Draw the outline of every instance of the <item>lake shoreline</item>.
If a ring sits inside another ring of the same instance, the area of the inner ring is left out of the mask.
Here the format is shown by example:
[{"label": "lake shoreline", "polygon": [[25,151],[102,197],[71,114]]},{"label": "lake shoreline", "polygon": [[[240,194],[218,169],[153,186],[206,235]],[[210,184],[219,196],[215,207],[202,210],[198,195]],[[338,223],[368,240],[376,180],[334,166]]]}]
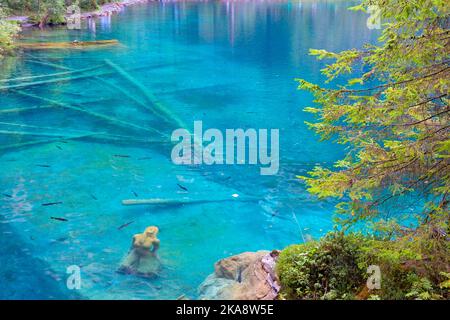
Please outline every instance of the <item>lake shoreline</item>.
[{"label": "lake shoreline", "polygon": [[[80,14],[81,20],[86,20],[93,19],[101,17],[110,16],[122,12],[126,7],[134,5],[148,3],[156,0],[123,0],[109,3],[102,5],[96,10],[83,12]],[[15,21],[19,23],[22,28],[29,28],[38,27],[40,23],[31,23],[28,16],[19,16],[17,15],[8,17],[7,20],[11,21]],[[65,18],[66,20],[71,16],[66,14]],[[49,23],[45,25],[50,25]]]}]

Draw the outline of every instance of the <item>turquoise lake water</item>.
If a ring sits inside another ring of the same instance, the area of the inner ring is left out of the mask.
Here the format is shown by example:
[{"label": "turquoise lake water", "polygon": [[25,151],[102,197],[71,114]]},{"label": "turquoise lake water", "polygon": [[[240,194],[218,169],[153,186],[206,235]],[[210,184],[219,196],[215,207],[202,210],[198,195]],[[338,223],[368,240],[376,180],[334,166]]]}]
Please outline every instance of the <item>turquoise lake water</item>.
[{"label": "turquoise lake water", "polygon": [[[1,68],[0,78],[25,77],[99,67],[82,73],[51,76],[60,81],[0,92],[0,111],[27,107],[21,112],[0,112],[0,186],[0,230],[1,236],[0,299],[60,299],[174,299],[183,294],[195,300],[198,286],[213,269],[214,261],[245,251],[281,249],[287,245],[319,237],[332,228],[333,202],[314,200],[296,178],[318,163],[328,165],[343,155],[343,148],[320,141],[303,123],[313,118],[301,110],[312,102],[309,95],[296,89],[298,76],[317,83],[324,80],[319,71],[325,64],[308,55],[308,48],[322,48],[335,51],[352,48],[361,48],[364,43],[375,42],[379,33],[366,27],[367,15],[346,10],[353,3],[345,1],[233,1],[179,2],[157,2],[129,7],[118,15],[91,22],[80,30],[61,28],[25,31],[23,41],[37,42],[118,39],[120,46],[99,49],[60,51],[30,51],[5,63]],[[169,136],[176,127],[161,120],[144,107],[148,102],[144,93],[104,63],[106,58],[126,70],[191,130],[194,120],[202,120],[204,128],[280,129],[280,170],[276,176],[261,176],[257,165],[178,166],[172,163]],[[132,236],[151,225],[159,226],[161,245],[159,255],[164,266],[159,278],[152,280],[115,272],[129,248]],[[164,206],[122,206],[122,199],[163,198],[174,199],[184,197],[194,200],[231,199],[233,194],[240,194],[236,201]],[[80,290],[68,290],[66,286],[66,268],[71,265],[81,266],[82,286]],[[0,82],[0,85],[27,83],[30,79],[17,82]],[[260,200],[250,202],[238,201],[251,196]],[[71,80],[63,78],[92,75]],[[68,221],[55,220],[50,217],[64,218]],[[40,82],[50,78],[33,78]],[[103,135],[86,135],[95,132]]]}]

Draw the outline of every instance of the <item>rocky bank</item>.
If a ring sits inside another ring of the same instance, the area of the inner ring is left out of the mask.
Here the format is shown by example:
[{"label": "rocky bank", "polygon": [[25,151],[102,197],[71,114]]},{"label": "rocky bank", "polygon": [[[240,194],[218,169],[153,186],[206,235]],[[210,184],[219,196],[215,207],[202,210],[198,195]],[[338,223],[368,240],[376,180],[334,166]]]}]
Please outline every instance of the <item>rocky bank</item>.
[{"label": "rocky bank", "polygon": [[[125,0],[113,2],[106,4],[100,6],[98,10],[86,12],[81,13],[81,19],[83,20],[100,17],[107,16],[121,12],[125,7],[132,5],[138,4],[147,3],[151,1],[156,1],[154,0]],[[29,23],[29,16],[12,16],[7,18],[7,20],[16,21],[24,28],[35,26],[35,24]],[[66,18],[70,17],[67,14]]]},{"label": "rocky bank", "polygon": [[103,16],[107,16],[121,11],[126,7],[132,5],[150,2],[152,0],[123,0],[102,5],[97,11],[87,12],[81,14],[81,18],[84,19],[94,18]]},{"label": "rocky bank", "polygon": [[208,276],[199,288],[199,299],[218,300],[274,300],[278,295],[280,288],[275,272],[275,266],[279,251],[258,251],[256,252],[246,252],[223,259],[215,263],[214,269],[214,273]]}]

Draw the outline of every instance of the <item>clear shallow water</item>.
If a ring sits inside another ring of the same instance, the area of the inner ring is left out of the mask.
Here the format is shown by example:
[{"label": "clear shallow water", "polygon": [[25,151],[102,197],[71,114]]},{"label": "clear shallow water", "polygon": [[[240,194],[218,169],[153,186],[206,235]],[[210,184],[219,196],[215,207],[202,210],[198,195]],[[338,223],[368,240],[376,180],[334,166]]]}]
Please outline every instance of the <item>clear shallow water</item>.
[{"label": "clear shallow water", "polygon": [[[24,41],[53,41],[118,39],[122,46],[96,50],[47,51],[28,53],[3,65],[1,78],[11,78],[102,66],[98,71],[112,71],[103,63],[106,58],[126,69],[191,129],[195,120],[202,120],[205,128],[280,128],[280,170],[277,176],[259,176],[259,166],[175,166],[170,159],[171,147],[166,137],[138,128],[127,128],[129,123],[145,128],[152,127],[169,136],[175,127],[164,123],[117,89],[96,78],[83,78],[21,89],[23,92],[112,117],[128,123],[119,125],[59,106],[18,113],[0,113],[0,131],[27,131],[27,135],[0,134],[2,146],[16,146],[0,150],[1,173],[0,222],[1,241],[0,298],[174,299],[183,294],[195,299],[197,287],[212,270],[214,262],[223,257],[251,250],[282,248],[288,244],[301,242],[310,237],[317,238],[332,228],[333,203],[312,199],[294,176],[304,173],[316,163],[330,163],[343,153],[337,145],[322,143],[303,124],[312,118],[300,110],[312,101],[309,95],[296,90],[295,77],[302,77],[312,81],[322,81],[319,71],[325,64],[307,55],[309,47],[339,50],[362,46],[365,42],[374,42],[378,34],[366,28],[366,15],[345,10],[351,3],[345,1],[297,2],[179,2],[153,3],[128,8],[119,15],[98,20],[94,26],[78,31],[62,29],[26,31]],[[160,226],[161,247],[159,254],[164,266],[161,277],[153,280],[117,274],[116,269],[129,248],[132,235],[141,232],[149,225]],[[233,193],[261,198],[256,202],[203,203],[178,206],[121,206],[121,200],[136,198],[173,198],[185,196],[194,199],[230,198]],[[41,107],[48,106],[49,102],[7,91],[1,91],[0,109]],[[17,148],[17,144],[32,141],[55,139],[55,135],[81,135],[87,131],[116,135],[114,142],[92,137],[54,141]],[[65,287],[66,267],[74,264],[82,267],[82,289],[75,293]],[[122,88],[140,101],[145,101],[145,96],[116,73],[99,76]],[[54,221],[50,217],[65,217],[68,222]],[[50,202],[63,202],[53,206],[41,206]],[[128,226],[118,231],[119,226],[130,222]],[[177,184],[185,186],[189,192],[183,191]]]}]

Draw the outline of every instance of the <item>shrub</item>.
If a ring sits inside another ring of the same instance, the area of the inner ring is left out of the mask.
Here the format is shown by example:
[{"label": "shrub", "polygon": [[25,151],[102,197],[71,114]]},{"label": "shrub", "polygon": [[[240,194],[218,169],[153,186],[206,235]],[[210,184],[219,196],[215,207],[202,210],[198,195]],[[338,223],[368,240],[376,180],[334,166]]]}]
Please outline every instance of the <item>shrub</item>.
[{"label": "shrub", "polygon": [[0,6],[0,60],[4,56],[12,52],[14,48],[13,39],[20,29],[15,23],[6,20],[2,9]]},{"label": "shrub", "polygon": [[358,235],[354,235],[346,236],[341,233],[331,233],[318,242],[312,242],[304,244],[289,246],[281,252],[277,265],[277,271],[282,287],[282,296],[291,299],[349,299],[354,297],[362,283],[364,282],[365,270],[361,270],[357,263],[358,251],[360,250],[358,244],[362,237]]},{"label": "shrub", "polygon": [[417,229],[412,233],[402,237],[398,237],[394,240],[373,240],[366,241],[364,246],[361,247],[361,253],[358,259],[359,266],[363,269],[372,264],[380,266],[382,275],[382,287],[377,294],[383,299],[444,299],[449,297],[448,288],[445,287],[446,276],[450,267],[449,242],[444,235],[444,237],[434,235],[434,229],[427,225]]},{"label": "shrub", "polygon": [[[319,241],[289,246],[281,252],[276,269],[282,287],[281,298],[292,299],[408,299],[445,299],[449,298],[450,279],[449,242],[446,237],[435,237],[420,228],[416,230],[414,234],[392,240],[386,239],[381,240],[359,234],[330,233]],[[381,272],[381,289],[369,291],[365,285],[369,275],[365,272],[370,265],[378,265]]]},{"label": "shrub", "polygon": [[82,9],[89,10],[94,10],[98,9],[99,5],[99,4],[97,0],[81,0],[80,2],[80,6]]}]

